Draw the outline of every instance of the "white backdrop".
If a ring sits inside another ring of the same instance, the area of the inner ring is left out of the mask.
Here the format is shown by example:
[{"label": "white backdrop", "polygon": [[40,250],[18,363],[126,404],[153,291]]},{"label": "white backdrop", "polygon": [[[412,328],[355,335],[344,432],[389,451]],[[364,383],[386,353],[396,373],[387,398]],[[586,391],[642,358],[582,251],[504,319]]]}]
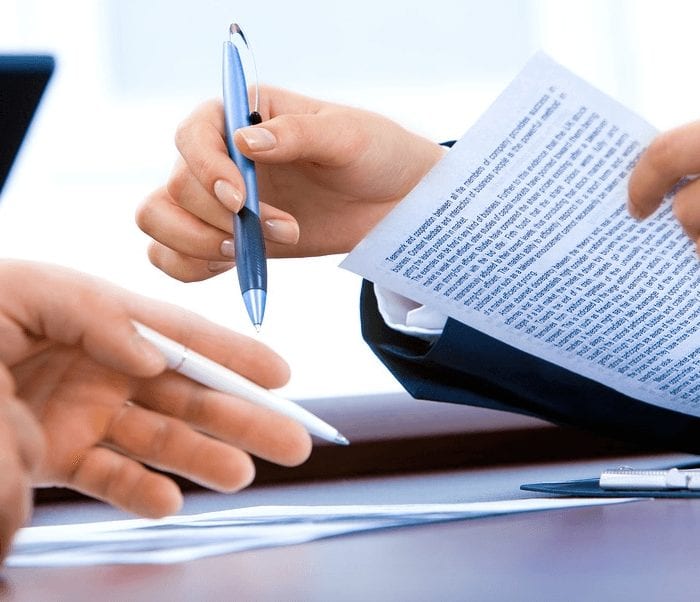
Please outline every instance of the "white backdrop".
[{"label": "white backdrop", "polygon": [[[696,31],[700,8],[693,2],[602,1],[475,1],[355,0],[345,6],[313,1],[222,2],[214,0],[4,0],[0,5],[0,52],[49,51],[57,56],[59,67],[0,205],[0,255],[46,260],[94,273],[141,292],[179,303],[253,336],[233,273],[203,283],[186,285],[169,279],[146,262],[146,239],[133,224],[133,211],[146,194],[165,180],[175,155],[172,139],[175,126],[197,103],[219,94],[221,45],[231,21],[240,22],[251,41],[262,81],[388,114],[406,126],[436,140],[458,138],[538,48],[625,103],[662,129],[700,116],[700,88],[695,79]],[[359,278],[337,268],[338,257],[270,262],[268,309],[260,337],[288,359],[294,374],[284,393],[295,398],[396,391],[400,388],[360,340],[358,313]]]}]

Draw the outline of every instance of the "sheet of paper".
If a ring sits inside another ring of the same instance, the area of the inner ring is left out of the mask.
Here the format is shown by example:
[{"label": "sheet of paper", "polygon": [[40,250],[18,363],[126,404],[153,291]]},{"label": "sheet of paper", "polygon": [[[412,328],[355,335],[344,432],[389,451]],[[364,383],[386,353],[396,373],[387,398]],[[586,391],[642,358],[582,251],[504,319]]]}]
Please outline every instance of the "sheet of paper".
[{"label": "sheet of paper", "polygon": [[541,53],[534,58],[489,109],[410,194],[350,254],[341,265],[378,284],[439,311],[504,342],[652,404],[700,416],[700,265],[693,246],[673,217],[668,199],[652,219],[639,223],[626,214],[627,179],[641,152],[656,132],[651,126]]},{"label": "sheet of paper", "polygon": [[159,520],[140,519],[78,524],[30,527],[20,530],[6,565],[16,567],[47,567],[110,564],[155,564],[179,562],[220,554],[265,547],[296,544],[338,535],[371,530],[503,514],[558,509],[635,501],[630,499],[534,498],[489,502],[440,504],[361,505],[319,506],[262,506],[172,517]]}]

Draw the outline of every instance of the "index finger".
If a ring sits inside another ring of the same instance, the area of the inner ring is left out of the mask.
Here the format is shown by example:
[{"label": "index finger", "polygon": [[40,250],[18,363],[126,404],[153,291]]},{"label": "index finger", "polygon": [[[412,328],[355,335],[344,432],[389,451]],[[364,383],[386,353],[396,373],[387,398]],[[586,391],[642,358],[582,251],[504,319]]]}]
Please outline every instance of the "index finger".
[{"label": "index finger", "polygon": [[289,367],[283,358],[262,342],[214,323],[195,313],[165,302],[133,294],[129,294],[125,300],[133,318],[147,326],[222,365],[252,380],[265,388],[279,388],[288,382],[290,374]]},{"label": "index finger", "polygon": [[656,137],[641,156],[631,175],[628,188],[629,194],[628,209],[632,215],[641,219],[647,217],[657,209],[664,197],[683,176],[700,172],[700,121],[696,121],[662,133]]},{"label": "index finger", "polygon": [[260,97],[260,106],[259,110],[264,121],[283,115],[293,114],[296,115],[305,115],[316,114],[323,108],[332,104],[320,100],[290,91],[285,89],[267,85],[261,85],[259,89]]},{"label": "index finger", "polygon": [[175,142],[177,148],[193,175],[209,193],[231,211],[237,212],[243,204],[245,188],[243,180],[235,164],[229,156],[224,136],[224,120],[223,107],[219,101],[211,100],[201,105],[177,127]]}]

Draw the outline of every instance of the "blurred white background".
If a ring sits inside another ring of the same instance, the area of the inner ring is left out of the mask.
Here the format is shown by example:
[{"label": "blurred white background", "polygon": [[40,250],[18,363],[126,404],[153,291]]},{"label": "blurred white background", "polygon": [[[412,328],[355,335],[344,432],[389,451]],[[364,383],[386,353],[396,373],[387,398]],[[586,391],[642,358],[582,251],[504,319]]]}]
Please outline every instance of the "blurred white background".
[{"label": "blurred white background", "polygon": [[[201,284],[184,284],[171,280],[150,265],[145,257],[146,238],[133,223],[134,210],[147,193],[165,181],[175,156],[172,138],[176,126],[201,100],[220,95],[220,49],[231,20],[241,23],[255,52],[261,81],[380,112],[437,141],[459,137],[539,48],[642,115],[660,130],[700,116],[700,85],[695,79],[700,4],[690,1],[595,0],[583,3],[566,0],[435,0],[431,2],[359,0],[341,5],[321,1],[115,0],[2,0],[0,7],[0,52],[44,51],[55,54],[59,66],[0,204],[0,255],[45,260],[97,274],[129,288],[191,308],[231,328],[256,336],[247,319],[233,272]],[[312,260],[278,260],[270,263],[268,309],[260,337],[289,360],[294,376],[283,392],[294,399],[395,391],[401,389],[366,347],[360,337],[358,310],[359,277],[338,269],[339,256]]]}]

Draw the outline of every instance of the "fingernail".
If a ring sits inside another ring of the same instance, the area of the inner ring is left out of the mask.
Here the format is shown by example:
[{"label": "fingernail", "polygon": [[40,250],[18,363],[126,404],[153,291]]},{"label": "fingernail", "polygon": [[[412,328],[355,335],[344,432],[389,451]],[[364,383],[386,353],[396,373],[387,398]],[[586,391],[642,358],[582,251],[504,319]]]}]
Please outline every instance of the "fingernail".
[{"label": "fingernail", "polygon": [[232,268],[235,264],[234,262],[218,261],[209,261],[208,264],[208,269],[212,272],[216,273],[225,271]]},{"label": "fingernail", "polygon": [[241,192],[229,182],[224,180],[217,180],[214,185],[214,192],[217,199],[228,209],[235,212],[239,211],[243,203],[243,196]]},{"label": "fingernail", "polygon": [[294,244],[298,242],[299,238],[299,230],[298,225],[295,221],[272,219],[264,221],[265,233],[265,237],[270,240],[278,243],[287,244]]},{"label": "fingernail", "polygon": [[628,201],[627,204],[627,209],[630,216],[639,221],[643,218],[642,217],[640,213],[638,208],[630,201]]},{"label": "fingernail", "polygon": [[134,338],[134,344],[142,358],[144,363],[153,368],[164,368],[166,365],[166,360],[162,353],[148,341],[140,335],[136,335]]},{"label": "fingernail", "polygon": [[231,258],[235,257],[235,248],[233,239],[227,239],[221,242],[220,249],[221,254],[227,257],[231,257]]},{"label": "fingernail", "polygon": [[240,133],[249,149],[253,151],[263,151],[273,149],[277,143],[277,140],[273,133],[266,129],[261,127],[247,127],[238,130]]}]

